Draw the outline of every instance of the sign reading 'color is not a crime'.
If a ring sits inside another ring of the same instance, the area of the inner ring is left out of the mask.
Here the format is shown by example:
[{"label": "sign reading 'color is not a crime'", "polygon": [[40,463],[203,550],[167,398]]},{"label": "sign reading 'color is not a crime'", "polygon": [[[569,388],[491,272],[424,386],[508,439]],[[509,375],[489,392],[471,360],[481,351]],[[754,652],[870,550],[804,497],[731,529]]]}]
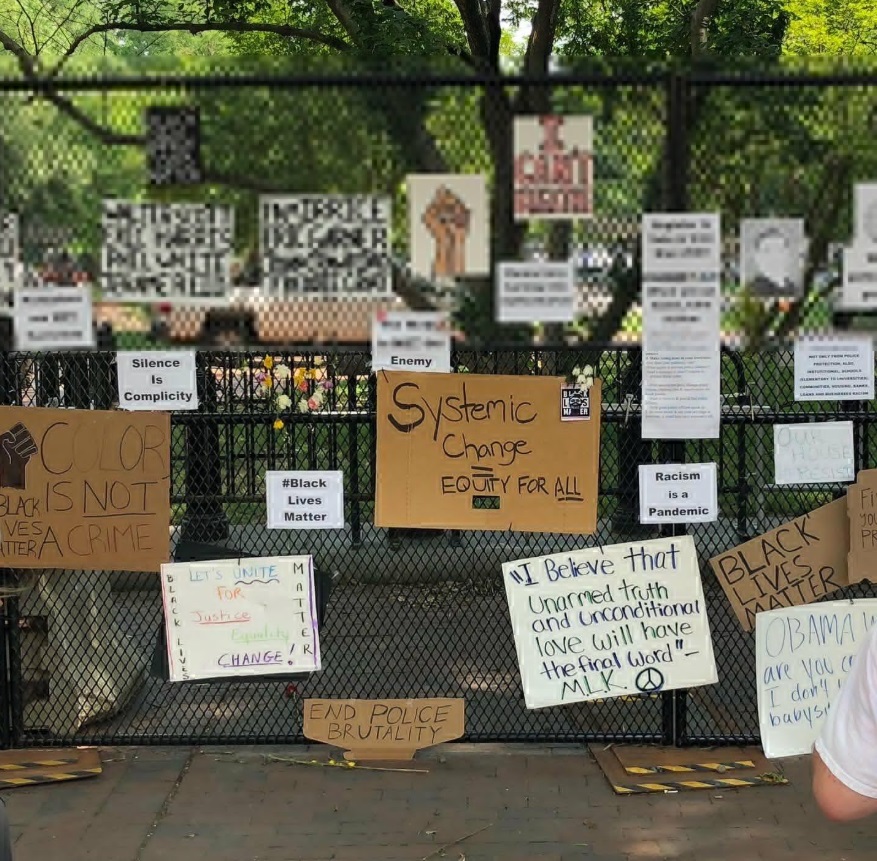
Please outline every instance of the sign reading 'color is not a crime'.
[{"label": "sign reading 'color is not a crime'", "polygon": [[170,420],[168,414],[0,407],[0,551],[4,567],[82,570],[158,571],[169,555]]}]

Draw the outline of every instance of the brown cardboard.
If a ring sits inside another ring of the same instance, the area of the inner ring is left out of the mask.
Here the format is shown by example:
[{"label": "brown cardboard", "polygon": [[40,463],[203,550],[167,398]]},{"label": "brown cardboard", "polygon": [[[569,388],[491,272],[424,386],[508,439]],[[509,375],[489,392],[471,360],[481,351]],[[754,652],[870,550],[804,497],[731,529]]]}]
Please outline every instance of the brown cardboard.
[{"label": "brown cardboard", "polygon": [[465,732],[465,699],[437,698],[433,699],[393,699],[381,700],[305,699],[303,733],[310,739],[346,749],[344,755],[345,759],[353,761],[410,761],[417,750],[460,738]]},{"label": "brown cardboard", "polygon": [[877,469],[861,470],[857,475],[856,482],[847,488],[847,506],[850,546],[848,558],[849,582],[877,581]]},{"label": "brown cardboard", "polygon": [[711,559],[710,564],[745,631],[753,631],[756,612],[807,604],[848,585],[847,556],[849,549],[849,527],[846,511],[846,498],[841,498],[810,512]]},{"label": "brown cardboard", "polygon": [[576,534],[594,534],[597,524],[601,398],[601,382],[596,380],[590,390],[590,419],[577,421],[560,421],[562,378],[432,373],[384,372],[378,373],[377,414],[377,474],[375,526],[388,527],[519,531]]},{"label": "brown cardboard", "polygon": [[167,413],[101,411],[0,407],[0,563],[3,567],[76,570],[160,571],[160,564],[169,560],[170,488],[170,419]]}]

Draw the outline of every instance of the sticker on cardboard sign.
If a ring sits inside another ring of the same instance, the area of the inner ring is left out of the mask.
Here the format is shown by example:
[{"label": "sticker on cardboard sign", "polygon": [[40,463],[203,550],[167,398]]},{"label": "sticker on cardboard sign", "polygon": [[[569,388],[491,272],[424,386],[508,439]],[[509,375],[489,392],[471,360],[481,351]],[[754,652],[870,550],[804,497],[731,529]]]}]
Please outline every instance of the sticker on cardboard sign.
[{"label": "sticker on cardboard sign", "polygon": [[590,392],[576,386],[561,388],[561,421],[578,421],[589,420],[591,415],[590,398]]}]

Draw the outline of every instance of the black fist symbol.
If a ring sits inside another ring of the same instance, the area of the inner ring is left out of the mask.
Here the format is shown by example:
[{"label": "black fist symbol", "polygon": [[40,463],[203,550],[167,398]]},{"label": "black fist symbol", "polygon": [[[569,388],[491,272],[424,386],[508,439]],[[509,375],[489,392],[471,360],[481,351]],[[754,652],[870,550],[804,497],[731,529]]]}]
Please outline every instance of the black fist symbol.
[{"label": "black fist symbol", "polygon": [[26,466],[31,457],[37,452],[38,448],[32,436],[25,426],[20,422],[0,436],[0,487],[24,490],[26,486],[25,477]]}]

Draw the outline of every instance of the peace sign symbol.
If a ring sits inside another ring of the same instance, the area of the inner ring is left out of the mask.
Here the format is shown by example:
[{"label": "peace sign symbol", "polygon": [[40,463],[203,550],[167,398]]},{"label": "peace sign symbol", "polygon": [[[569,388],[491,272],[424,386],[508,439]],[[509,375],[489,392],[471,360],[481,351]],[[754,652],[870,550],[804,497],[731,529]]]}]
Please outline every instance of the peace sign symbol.
[{"label": "peace sign symbol", "polygon": [[640,671],[635,679],[635,685],[638,691],[649,693],[660,691],[664,684],[665,679],[661,671],[654,667],[649,667]]}]

